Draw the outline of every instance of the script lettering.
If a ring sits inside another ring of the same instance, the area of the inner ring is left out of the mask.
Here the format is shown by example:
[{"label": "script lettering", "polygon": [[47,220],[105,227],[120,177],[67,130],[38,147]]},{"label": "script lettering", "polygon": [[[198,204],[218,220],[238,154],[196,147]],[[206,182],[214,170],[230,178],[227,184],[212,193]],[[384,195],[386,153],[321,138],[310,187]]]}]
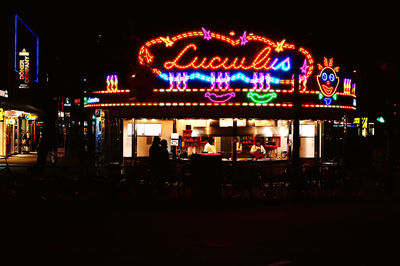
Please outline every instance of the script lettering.
[{"label": "script lettering", "polygon": [[[197,55],[190,59],[190,52],[197,51],[197,46],[194,44],[189,44],[181,50],[173,60],[164,62],[164,69],[169,70],[174,68],[181,69],[203,69],[205,70],[212,69],[237,70],[253,70],[260,71],[274,69],[272,70],[277,70],[280,68],[286,71],[290,67],[289,58],[287,58],[278,64],[278,60],[277,58],[270,64],[271,59],[270,55],[271,51],[271,47],[265,47],[260,51],[256,55],[252,61],[251,61],[244,57],[240,58],[236,57],[232,59],[228,57],[222,58],[218,56],[215,56],[210,59],[204,56],[201,60]],[[188,62],[190,63],[183,63]]]}]

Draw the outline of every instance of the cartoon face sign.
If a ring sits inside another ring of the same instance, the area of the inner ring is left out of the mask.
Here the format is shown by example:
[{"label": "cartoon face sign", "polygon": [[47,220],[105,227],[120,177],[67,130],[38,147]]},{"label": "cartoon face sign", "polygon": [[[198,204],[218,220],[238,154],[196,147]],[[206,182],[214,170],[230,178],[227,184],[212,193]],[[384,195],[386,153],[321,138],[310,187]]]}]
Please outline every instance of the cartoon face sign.
[{"label": "cartoon face sign", "polygon": [[339,83],[339,79],[336,74],[336,73],[333,69],[329,67],[325,67],[317,77],[317,81],[319,85],[320,89],[324,96],[329,97],[331,97],[336,91],[337,87]]},{"label": "cartoon face sign", "polygon": [[336,91],[339,83],[339,78],[336,73],[339,71],[339,67],[332,68],[333,62],[332,58],[328,61],[325,57],[324,59],[324,67],[319,64],[318,65],[318,66],[321,71],[319,75],[317,75],[317,80],[321,93],[326,97],[330,97],[335,94]]}]

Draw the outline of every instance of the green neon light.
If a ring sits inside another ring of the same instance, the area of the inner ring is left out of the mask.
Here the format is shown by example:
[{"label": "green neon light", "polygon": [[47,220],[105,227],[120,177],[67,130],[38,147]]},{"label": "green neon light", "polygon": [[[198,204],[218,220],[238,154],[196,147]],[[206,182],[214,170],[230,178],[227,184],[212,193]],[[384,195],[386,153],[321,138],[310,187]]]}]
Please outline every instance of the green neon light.
[{"label": "green neon light", "polygon": [[267,103],[271,101],[277,97],[277,93],[273,92],[274,93],[269,93],[263,94],[261,95],[255,92],[248,92],[246,97],[252,99],[250,100],[256,103]]},{"label": "green neon light", "polygon": [[376,120],[381,123],[385,123],[385,119],[382,117],[378,117]]},{"label": "green neon light", "polygon": [[[324,96],[320,91],[318,94],[318,99],[321,100],[322,100]],[[335,100],[337,100],[337,94],[336,93],[332,95],[332,98]]]}]

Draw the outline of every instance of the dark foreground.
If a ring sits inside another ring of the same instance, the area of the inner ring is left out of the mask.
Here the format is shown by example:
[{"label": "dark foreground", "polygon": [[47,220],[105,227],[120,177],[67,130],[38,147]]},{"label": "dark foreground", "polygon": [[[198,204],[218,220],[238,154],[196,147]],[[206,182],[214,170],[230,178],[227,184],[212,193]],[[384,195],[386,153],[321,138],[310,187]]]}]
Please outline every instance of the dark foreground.
[{"label": "dark foreground", "polygon": [[399,253],[400,225],[399,204],[395,202],[382,201],[378,202],[285,203],[257,206],[180,207],[126,208],[79,209],[73,208],[56,209],[48,208],[32,210],[11,209],[0,211],[0,245],[2,265],[261,265],[400,265]]},{"label": "dark foreground", "polygon": [[49,168],[40,175],[34,174],[30,164],[20,165],[15,161],[10,170],[1,174],[0,223],[0,265],[174,265],[370,265],[400,265],[400,201],[386,196],[379,183],[373,181],[372,186],[365,185],[359,189],[342,185],[330,186],[320,186],[311,182],[297,197],[282,181],[262,183],[239,187],[224,185],[217,198],[194,198],[196,190],[176,185],[160,189],[152,189],[140,180],[133,184],[120,177],[117,182],[92,179],[85,183],[76,177],[80,175],[71,168]]}]

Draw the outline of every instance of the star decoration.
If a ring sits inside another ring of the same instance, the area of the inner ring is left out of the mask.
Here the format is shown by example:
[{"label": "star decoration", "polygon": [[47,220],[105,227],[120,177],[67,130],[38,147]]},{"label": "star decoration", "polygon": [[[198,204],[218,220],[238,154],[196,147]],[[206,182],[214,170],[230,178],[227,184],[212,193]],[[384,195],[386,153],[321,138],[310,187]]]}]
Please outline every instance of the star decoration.
[{"label": "star decoration", "polygon": [[166,47],[170,47],[175,43],[169,39],[169,36],[165,37],[167,38],[160,37],[161,40],[165,43]]},{"label": "star decoration", "polygon": [[244,45],[248,42],[247,39],[246,31],[244,31],[243,35],[239,37],[240,39],[240,45]]},{"label": "star decoration", "polygon": [[305,58],[304,61],[303,65],[300,69],[303,74],[306,74],[309,67],[309,64],[308,66],[307,62]]},{"label": "star decoration", "polygon": [[275,49],[276,52],[280,52],[283,51],[283,46],[286,40],[284,38],[281,42],[277,42],[277,47]]},{"label": "star decoration", "polygon": [[207,40],[211,40],[212,37],[210,35],[210,30],[207,31],[207,30],[202,27],[202,30],[204,34],[204,39]]},{"label": "star decoration", "polygon": [[154,56],[151,55],[147,48],[145,48],[144,51],[144,56],[143,56],[146,60],[147,64],[150,64],[153,60]]}]

